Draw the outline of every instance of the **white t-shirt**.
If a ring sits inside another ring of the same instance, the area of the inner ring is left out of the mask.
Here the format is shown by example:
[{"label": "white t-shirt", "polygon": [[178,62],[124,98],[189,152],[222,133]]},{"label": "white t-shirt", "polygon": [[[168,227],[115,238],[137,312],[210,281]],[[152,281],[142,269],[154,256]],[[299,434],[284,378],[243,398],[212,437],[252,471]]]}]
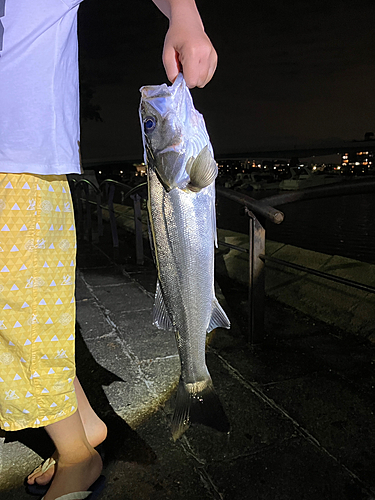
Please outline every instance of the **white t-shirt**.
[{"label": "white t-shirt", "polygon": [[80,173],[79,144],[79,92],[78,69],[77,12],[81,0],[0,0],[0,172],[20,173],[25,172],[44,175],[75,173]]}]

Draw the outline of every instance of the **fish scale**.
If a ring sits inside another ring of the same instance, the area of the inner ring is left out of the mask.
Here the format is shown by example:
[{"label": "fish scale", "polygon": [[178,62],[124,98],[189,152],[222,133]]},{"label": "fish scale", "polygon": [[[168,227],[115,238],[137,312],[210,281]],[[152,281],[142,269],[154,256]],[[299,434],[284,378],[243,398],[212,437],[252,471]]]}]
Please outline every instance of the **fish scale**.
[{"label": "fish scale", "polygon": [[148,171],[149,198],[148,204],[152,243],[158,274],[158,279],[154,309],[154,324],[160,328],[174,330],[181,362],[181,374],[171,428],[174,440],[179,438],[192,422],[198,422],[225,432],[229,432],[229,423],[215,390],[206,364],[205,353],[206,333],[219,326],[229,328],[230,323],[214,294],[214,246],[216,238],[215,197],[215,180],[217,173],[217,167],[202,115],[195,110],[189,91],[181,74],[170,88],[165,85],[141,88],[140,116]]},{"label": "fish scale", "polygon": [[[214,249],[211,224],[209,218],[205,216],[205,212],[210,210],[212,196],[212,187],[204,188],[211,191],[208,196],[195,196],[191,193],[176,189],[166,193],[154,172],[149,171],[149,181],[151,186],[150,195],[150,207],[155,230],[154,237],[155,245],[158,250],[158,261],[159,279],[167,309],[170,315],[179,327],[179,336],[185,340],[181,348],[185,347],[183,357],[186,371],[183,375],[186,381],[194,381],[195,377],[202,376],[202,370],[205,365],[202,361],[205,351],[205,333],[208,327],[211,315],[212,301],[212,290],[207,291],[207,283],[213,282]],[[197,335],[197,329],[203,330],[203,334]],[[179,307],[175,307],[175,303],[179,303]],[[207,376],[204,368],[204,375]],[[182,240],[185,244],[181,245]]]}]

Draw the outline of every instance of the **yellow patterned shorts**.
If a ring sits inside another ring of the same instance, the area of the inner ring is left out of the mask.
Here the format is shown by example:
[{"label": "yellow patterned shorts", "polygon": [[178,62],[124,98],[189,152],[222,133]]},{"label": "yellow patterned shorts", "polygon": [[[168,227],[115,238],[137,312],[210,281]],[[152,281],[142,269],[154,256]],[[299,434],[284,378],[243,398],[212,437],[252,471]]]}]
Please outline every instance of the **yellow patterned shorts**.
[{"label": "yellow patterned shorts", "polygon": [[17,430],[29,427],[40,427],[59,421],[73,414],[77,407],[73,383],[75,376],[75,285],[75,264],[76,244],[73,209],[68,183],[65,176],[41,176],[29,174],[0,174],[0,426],[5,430]]}]

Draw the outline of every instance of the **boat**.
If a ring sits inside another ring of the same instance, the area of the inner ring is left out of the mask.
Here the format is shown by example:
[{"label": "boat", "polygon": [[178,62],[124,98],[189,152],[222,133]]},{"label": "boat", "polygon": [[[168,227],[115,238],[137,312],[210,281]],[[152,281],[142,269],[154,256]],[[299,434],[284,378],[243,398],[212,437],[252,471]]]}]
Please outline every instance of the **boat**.
[{"label": "boat", "polygon": [[230,187],[238,191],[244,191],[273,190],[277,190],[279,187],[279,182],[271,173],[263,172],[251,172],[247,173],[241,173],[237,174],[236,178],[232,185],[226,183],[225,187]]},{"label": "boat", "polygon": [[319,172],[314,173],[304,165],[299,167],[291,167],[290,169],[291,177],[283,180],[280,182],[279,187],[280,190],[296,190],[319,186],[335,183],[341,182],[343,180],[340,174]]}]

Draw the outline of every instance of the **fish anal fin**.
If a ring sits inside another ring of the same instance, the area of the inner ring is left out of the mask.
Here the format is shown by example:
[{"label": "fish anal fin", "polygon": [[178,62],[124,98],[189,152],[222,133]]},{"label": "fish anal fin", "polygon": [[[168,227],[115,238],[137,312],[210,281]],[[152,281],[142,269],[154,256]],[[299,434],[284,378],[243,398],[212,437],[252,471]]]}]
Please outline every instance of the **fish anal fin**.
[{"label": "fish anal fin", "polygon": [[[217,394],[216,393],[211,380],[201,384],[186,384],[180,378],[177,394],[175,409],[171,426],[172,436],[175,441],[187,430],[192,423],[197,423],[205,425],[221,432],[228,433],[230,429],[230,424]],[[204,387],[196,389],[200,385]]]},{"label": "fish anal fin", "polygon": [[157,280],[157,283],[155,297],[153,312],[153,325],[160,329],[169,330],[173,330],[173,325],[166,308],[161,289],[159,280]]},{"label": "fish anal fin", "polygon": [[208,186],[214,181],[217,176],[218,172],[217,164],[210,151],[207,145],[206,145],[197,156],[195,160],[190,158],[185,169],[189,169],[190,182],[187,186],[188,189],[194,192],[198,192],[203,188]]},{"label": "fish anal fin", "polygon": [[209,325],[207,329],[207,333],[208,333],[214,329],[220,327],[229,329],[230,327],[230,322],[226,314],[216,298],[215,296],[213,303],[213,308],[211,317]]}]

